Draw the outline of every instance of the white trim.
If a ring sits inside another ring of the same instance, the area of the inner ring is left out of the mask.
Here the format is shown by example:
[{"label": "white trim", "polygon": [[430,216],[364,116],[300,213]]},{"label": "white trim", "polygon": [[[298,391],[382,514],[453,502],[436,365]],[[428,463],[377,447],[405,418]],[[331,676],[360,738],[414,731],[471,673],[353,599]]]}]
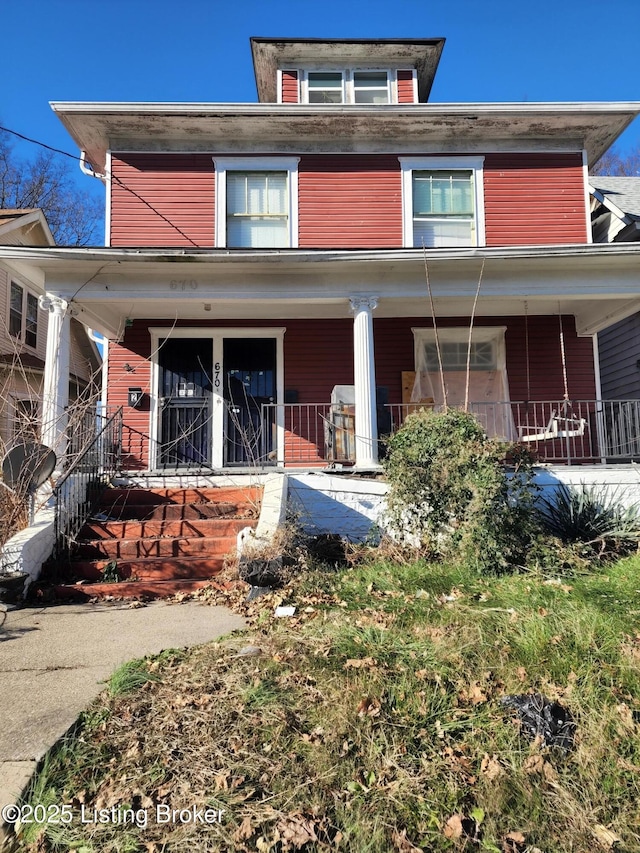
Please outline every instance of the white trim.
[{"label": "white trim", "polygon": [[582,149],[582,156],[583,179],[584,193],[584,202],[586,233],[586,243],[593,243],[593,235],[591,223],[590,206],[590,189],[588,165],[588,157],[586,149]]},{"label": "white trim", "polygon": [[111,199],[113,185],[112,178],[112,153],[110,148],[106,153],[105,158],[105,180],[106,184],[105,203],[105,247],[111,247],[111,220],[112,198]]},{"label": "white trim", "polygon": [[411,157],[399,156],[399,160],[402,174],[403,239],[404,247],[414,247],[413,224],[413,171],[420,170],[471,170],[473,174],[475,213],[475,246],[480,247],[485,246],[485,221],[483,175],[484,156],[475,156]]},{"label": "white trim", "polygon": [[[160,375],[158,356],[160,338],[210,338],[212,342],[212,356],[214,365],[219,361],[224,371],[223,356],[223,343],[225,338],[271,338],[276,340],[276,401],[277,405],[276,433],[277,465],[284,465],[285,440],[284,421],[284,412],[281,405],[284,401],[284,335],[287,327],[191,327],[156,326],[148,328],[151,340],[151,379],[148,464],[150,470],[158,468],[159,458],[159,379]],[[224,439],[223,431],[224,419],[223,395],[214,390],[213,395],[211,463],[213,469],[221,469],[223,465]]]},{"label": "white trim", "polygon": [[288,223],[289,245],[281,248],[298,248],[298,165],[301,157],[267,157],[257,156],[255,157],[213,157],[215,173],[215,247],[220,248],[226,247],[226,175],[228,171],[286,171],[288,175],[288,192],[289,210]]},{"label": "white trim", "polygon": [[418,80],[417,69],[413,68],[413,81],[414,99],[414,103],[417,104],[419,103]]},{"label": "white trim", "polygon": [[280,104],[283,103],[282,96],[282,73],[283,69],[278,68],[276,72],[276,103]]}]

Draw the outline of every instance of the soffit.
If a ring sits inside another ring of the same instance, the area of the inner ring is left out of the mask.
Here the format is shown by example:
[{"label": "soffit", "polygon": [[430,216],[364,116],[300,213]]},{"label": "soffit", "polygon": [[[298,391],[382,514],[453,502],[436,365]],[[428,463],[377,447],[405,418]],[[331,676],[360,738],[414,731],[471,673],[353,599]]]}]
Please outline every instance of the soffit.
[{"label": "soffit", "polygon": [[56,102],[51,106],[96,171],[104,171],[107,151],[133,152],[284,153],[324,152],[357,153],[437,153],[488,152],[494,150],[587,150],[589,162],[595,162],[640,112],[640,103],[492,104],[437,104],[369,106],[365,105],[170,104],[76,103]]}]

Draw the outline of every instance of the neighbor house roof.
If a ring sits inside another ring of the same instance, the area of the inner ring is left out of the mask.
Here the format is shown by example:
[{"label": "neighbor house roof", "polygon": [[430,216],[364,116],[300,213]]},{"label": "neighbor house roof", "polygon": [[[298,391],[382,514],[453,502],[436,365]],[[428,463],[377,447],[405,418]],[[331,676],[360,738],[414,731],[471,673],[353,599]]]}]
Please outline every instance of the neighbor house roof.
[{"label": "neighbor house roof", "polygon": [[595,242],[624,242],[640,240],[640,177],[614,176],[604,176],[598,175],[589,177],[590,191],[593,199],[592,206],[592,216],[593,238]]},{"label": "neighbor house roof", "polygon": [[40,208],[26,208],[22,209],[0,209],[0,245],[53,246],[55,242],[45,216]]}]

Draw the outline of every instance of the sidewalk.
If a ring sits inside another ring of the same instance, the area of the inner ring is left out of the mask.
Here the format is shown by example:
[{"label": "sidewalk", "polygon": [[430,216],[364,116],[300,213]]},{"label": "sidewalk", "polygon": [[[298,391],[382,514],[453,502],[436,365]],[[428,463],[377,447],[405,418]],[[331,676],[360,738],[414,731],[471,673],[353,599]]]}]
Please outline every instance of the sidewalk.
[{"label": "sidewalk", "polygon": [[[244,619],[223,607],[214,607],[192,602],[177,604],[153,602],[143,607],[132,608],[128,602],[96,603],[21,609],[9,612],[0,632],[0,807],[16,801],[45,752],[64,734],[104,686],[104,682],[117,667],[128,660],[158,653],[164,649],[181,648],[202,644],[245,626]],[[0,846],[2,842],[2,829],[0,825]]]}]

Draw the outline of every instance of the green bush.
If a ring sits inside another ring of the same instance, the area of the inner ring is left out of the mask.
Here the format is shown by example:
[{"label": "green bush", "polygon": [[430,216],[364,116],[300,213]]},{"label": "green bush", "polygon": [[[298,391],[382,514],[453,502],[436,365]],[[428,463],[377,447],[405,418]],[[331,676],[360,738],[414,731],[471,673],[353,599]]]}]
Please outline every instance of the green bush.
[{"label": "green bush", "polygon": [[388,527],[433,556],[460,557],[472,563],[480,570],[500,571],[525,562],[527,549],[539,529],[533,508],[534,490],[531,479],[531,460],[526,454],[520,454],[516,467],[519,476],[509,477],[505,465],[505,457],[514,448],[489,438],[473,415],[455,409],[440,413],[424,410],[409,415],[401,429],[388,439],[388,454],[384,464],[390,488],[387,501]]}]

